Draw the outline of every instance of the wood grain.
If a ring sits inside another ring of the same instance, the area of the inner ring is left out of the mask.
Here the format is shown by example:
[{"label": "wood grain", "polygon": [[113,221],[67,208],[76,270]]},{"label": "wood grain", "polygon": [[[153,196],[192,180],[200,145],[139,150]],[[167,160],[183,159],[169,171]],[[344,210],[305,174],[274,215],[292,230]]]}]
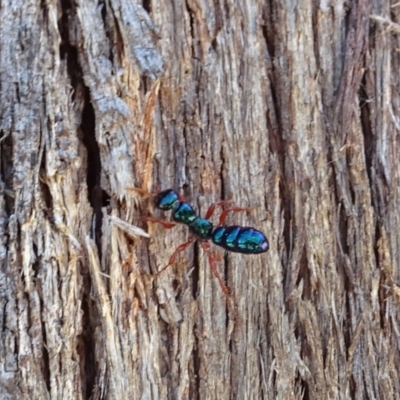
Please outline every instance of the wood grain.
[{"label": "wood grain", "polygon": [[[400,70],[399,44],[400,4],[387,1],[225,1],[97,1],[15,0],[0,4],[0,189],[0,316],[2,323],[0,346],[0,399],[397,399],[400,393],[399,314],[400,288],[399,192]],[[189,238],[187,226],[167,228],[141,220],[152,212],[161,218],[169,218],[133,187],[151,192],[174,187],[204,216],[210,203],[223,199],[254,210],[229,216],[228,223],[256,227],[267,234],[271,250],[257,257],[224,252],[213,246],[219,255],[218,269],[232,292],[228,302],[199,244],[190,247],[163,273],[155,276],[178,246]]]}]

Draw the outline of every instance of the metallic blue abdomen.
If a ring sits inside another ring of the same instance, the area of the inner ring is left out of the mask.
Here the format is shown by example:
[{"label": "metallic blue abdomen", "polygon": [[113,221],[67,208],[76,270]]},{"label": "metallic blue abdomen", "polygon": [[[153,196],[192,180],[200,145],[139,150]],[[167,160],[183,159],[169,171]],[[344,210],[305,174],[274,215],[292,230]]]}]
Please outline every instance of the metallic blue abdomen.
[{"label": "metallic blue abdomen", "polygon": [[255,254],[265,252],[269,249],[268,240],[262,232],[250,227],[232,226],[222,226],[215,229],[212,234],[212,240],[216,245],[220,246],[229,251],[247,254]]}]

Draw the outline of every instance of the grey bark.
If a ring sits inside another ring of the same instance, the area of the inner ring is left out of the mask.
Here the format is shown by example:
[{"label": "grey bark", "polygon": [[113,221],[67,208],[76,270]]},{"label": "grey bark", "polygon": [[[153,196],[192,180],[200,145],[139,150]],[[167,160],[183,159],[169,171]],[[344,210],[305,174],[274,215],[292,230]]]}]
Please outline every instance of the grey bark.
[{"label": "grey bark", "polygon": [[[0,191],[0,321],[0,399],[397,399],[400,393],[399,316],[400,247],[398,229],[400,217],[399,175],[400,88],[400,3],[365,0],[348,2],[234,1],[102,1],[8,0],[0,4]],[[190,246],[162,275],[154,276],[189,234],[185,225],[168,230],[140,219],[152,212],[165,219],[168,214],[153,210],[150,200],[134,191],[134,187],[154,192],[170,187],[180,191],[202,216],[212,202],[225,199],[254,210],[230,216],[228,223],[255,227],[268,234],[270,252],[256,256],[219,252],[218,270],[232,291],[228,301],[210,270],[207,258],[198,245]]]}]

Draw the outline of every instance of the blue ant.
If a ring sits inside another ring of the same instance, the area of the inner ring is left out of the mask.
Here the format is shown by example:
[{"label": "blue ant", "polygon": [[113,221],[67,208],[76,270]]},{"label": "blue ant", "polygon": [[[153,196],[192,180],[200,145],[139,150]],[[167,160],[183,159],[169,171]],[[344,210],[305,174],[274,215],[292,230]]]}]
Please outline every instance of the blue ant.
[{"label": "blue ant", "polygon": [[[214,211],[216,206],[227,204],[230,201],[220,201],[212,204],[208,209],[205,218],[197,216],[193,208],[189,203],[185,202],[184,198],[172,189],[167,189],[153,196],[155,205],[159,209],[165,211],[172,211],[172,219],[177,223],[181,223],[187,225],[193,235],[188,241],[180,245],[171,256],[167,265],[156,273],[157,275],[174,263],[178,254],[183,251],[192,243],[198,240],[200,245],[206,253],[208,257],[211,270],[214,275],[218,280],[223,292],[229,296],[229,289],[223,281],[215,265],[215,258],[211,252],[209,239],[215,244],[229,251],[245,254],[258,254],[268,251],[269,247],[268,241],[265,235],[260,231],[252,227],[232,226],[225,226],[225,221],[227,216],[230,211],[238,212],[251,210],[250,208],[234,207],[225,209],[220,216],[218,226],[214,228],[213,224],[209,221]],[[153,217],[145,217],[146,221],[161,223],[165,228],[170,229],[176,224]]]}]

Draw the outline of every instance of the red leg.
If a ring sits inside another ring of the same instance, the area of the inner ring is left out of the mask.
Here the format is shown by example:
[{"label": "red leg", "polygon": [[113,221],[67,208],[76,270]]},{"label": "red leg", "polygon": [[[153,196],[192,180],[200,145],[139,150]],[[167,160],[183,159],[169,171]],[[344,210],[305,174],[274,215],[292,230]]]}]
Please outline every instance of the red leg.
[{"label": "red leg", "polygon": [[151,198],[155,196],[155,194],[149,192],[145,189],[141,188],[131,187],[126,189],[139,193],[144,199]]},{"label": "red leg", "polygon": [[188,241],[180,245],[175,251],[170,258],[168,264],[156,273],[155,275],[159,275],[171,265],[175,262],[175,260],[179,253],[183,251],[192,243],[196,241],[196,237],[190,237]]},{"label": "red leg", "polygon": [[218,271],[214,262],[220,257],[218,252],[218,257],[211,252],[209,242],[199,242],[204,251],[206,252],[212,273],[217,278],[221,288],[225,296],[226,302],[228,307],[232,314],[232,320],[234,321],[236,318],[236,313],[234,303],[230,295],[230,290],[229,288],[222,279]]},{"label": "red leg", "polygon": [[250,211],[254,209],[255,208],[232,207],[234,208],[231,208],[224,210],[220,216],[219,221],[219,225],[224,225],[225,223],[226,218],[229,213],[229,212],[234,211],[232,212],[246,211]]},{"label": "red leg", "polygon": [[218,280],[222,290],[227,297],[229,297],[230,290],[229,289],[223,281],[216,267],[215,262],[214,264],[215,259],[211,251],[210,250],[210,244],[207,242],[203,242],[204,241],[200,242],[200,244],[203,249],[206,253],[207,254],[211,270],[213,274]]},{"label": "red leg", "polygon": [[144,217],[140,218],[141,220],[151,222],[163,224],[164,228],[169,229],[173,228],[176,224],[171,222],[159,219],[158,218],[149,216],[150,217]]},{"label": "red leg", "polygon": [[183,194],[179,193],[179,201],[181,202],[185,202],[185,198],[184,198]]},{"label": "red leg", "polygon": [[228,204],[232,204],[232,201],[228,200],[229,201],[222,201],[216,202],[211,204],[207,211],[205,218],[207,219],[211,218],[212,215],[216,207],[216,206]]},{"label": "red leg", "polygon": [[[134,191],[140,194],[143,198],[147,199],[148,198],[152,198],[156,197],[158,193],[153,193],[149,192],[145,189],[132,187],[127,189],[133,191]],[[180,202],[184,202],[185,200],[184,196],[180,192],[179,196],[179,200]]]}]

